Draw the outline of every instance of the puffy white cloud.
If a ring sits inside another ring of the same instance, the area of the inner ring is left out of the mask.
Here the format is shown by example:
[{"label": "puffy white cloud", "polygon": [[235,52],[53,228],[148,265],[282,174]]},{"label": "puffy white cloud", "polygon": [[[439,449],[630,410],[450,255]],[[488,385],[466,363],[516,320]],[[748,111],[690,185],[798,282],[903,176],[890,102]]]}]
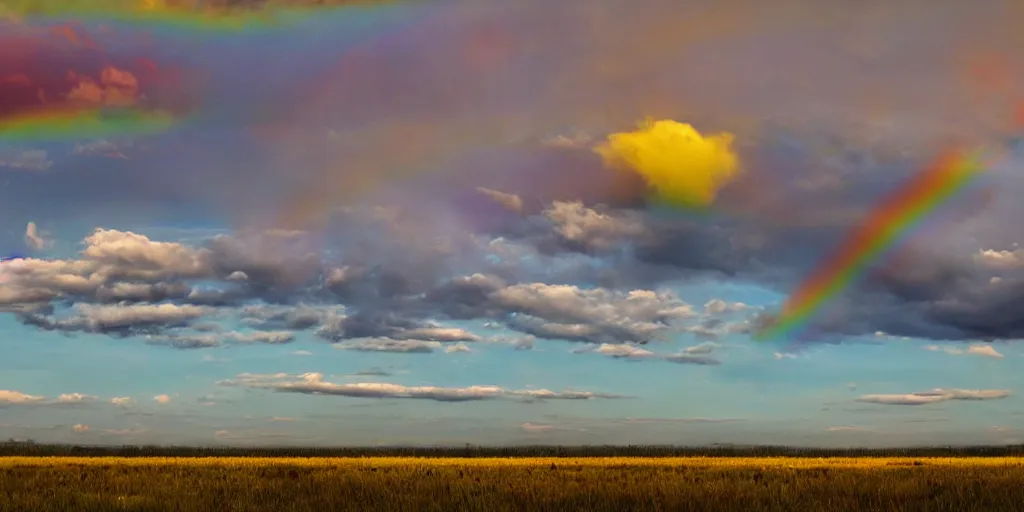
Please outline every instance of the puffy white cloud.
[{"label": "puffy white cloud", "polygon": [[118,277],[151,280],[160,280],[175,277],[189,277],[196,278],[207,277],[211,275],[212,254],[205,250],[192,248],[176,243],[152,241],[147,237],[136,233],[105,229],[98,229],[85,239],[86,247],[82,252],[84,259],[98,263],[96,272],[107,278]]},{"label": "puffy white cloud", "polygon": [[507,322],[513,328],[536,336],[598,342],[646,342],[667,331],[671,322],[694,317],[693,309],[671,293],[640,290],[617,292],[600,288],[586,289],[569,285],[552,285],[541,283],[513,285],[498,289],[487,296],[493,303],[515,315]]},{"label": "puffy white cloud", "polygon": [[584,206],[581,202],[562,202],[556,201],[542,214],[553,223],[554,232],[566,243],[574,244],[586,250],[607,251],[622,247],[624,243],[632,239],[651,235],[647,227],[638,216],[625,214],[621,215],[609,215]]}]

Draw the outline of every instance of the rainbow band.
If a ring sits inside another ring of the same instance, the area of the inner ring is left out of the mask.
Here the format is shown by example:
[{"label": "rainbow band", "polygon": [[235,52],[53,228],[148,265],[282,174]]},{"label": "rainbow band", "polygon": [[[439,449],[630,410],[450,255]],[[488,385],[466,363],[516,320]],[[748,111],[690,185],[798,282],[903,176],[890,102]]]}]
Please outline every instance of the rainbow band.
[{"label": "rainbow band", "polygon": [[99,138],[111,136],[149,134],[157,133],[167,130],[181,120],[166,112],[131,109],[98,109],[83,110],[51,110],[37,111],[14,117],[0,118],[0,140],[21,142],[47,140],[64,140],[82,138]]},{"label": "rainbow band", "polygon": [[32,17],[74,17],[78,19],[92,18],[101,21],[111,21],[169,26],[179,28],[216,31],[238,31],[282,25],[311,17],[318,12],[348,8],[369,7],[409,2],[412,0],[349,0],[320,5],[310,2],[303,4],[291,5],[281,2],[268,1],[257,8],[212,8],[193,5],[179,5],[160,0],[4,0],[0,5],[0,15],[9,14]]},{"label": "rainbow band", "polygon": [[777,320],[756,335],[758,339],[776,339],[790,335],[808,323],[810,319],[827,301],[852,284],[887,250],[895,246],[901,237],[947,200],[961,190],[986,167],[978,153],[968,154],[954,151],[945,155],[887,198],[846,239],[836,252],[809,276],[786,302]]}]

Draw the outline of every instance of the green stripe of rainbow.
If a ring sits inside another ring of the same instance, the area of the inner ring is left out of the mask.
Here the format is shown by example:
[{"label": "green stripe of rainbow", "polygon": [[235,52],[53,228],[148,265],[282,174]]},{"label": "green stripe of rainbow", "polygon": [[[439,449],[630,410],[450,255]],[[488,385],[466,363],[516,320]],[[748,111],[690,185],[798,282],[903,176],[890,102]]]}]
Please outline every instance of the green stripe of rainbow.
[{"label": "green stripe of rainbow", "polygon": [[182,29],[206,31],[241,31],[249,29],[264,28],[298,21],[326,11],[350,8],[364,8],[406,3],[411,0],[354,0],[323,5],[289,5],[279,2],[268,2],[265,6],[255,9],[219,9],[171,5],[159,0],[3,0],[0,4],[0,15],[7,14],[32,17],[73,17],[80,20],[87,19],[167,26]]},{"label": "green stripe of rainbow", "polygon": [[806,325],[814,314],[818,312],[827,301],[855,282],[882,253],[897,243],[901,237],[922,221],[926,216],[971,182],[985,167],[979,153],[966,154],[958,151],[950,151],[883,201],[862,224],[852,231],[835,253],[805,279],[787,301],[776,321],[757,334],[757,339],[777,339],[793,335],[795,331]]},{"label": "green stripe of rainbow", "polygon": [[30,112],[22,115],[4,118],[0,118],[0,141],[28,142],[46,140],[61,140],[81,138],[100,138],[110,136],[152,134],[167,130],[181,120],[166,112],[131,109],[97,109],[84,110],[56,109]]}]

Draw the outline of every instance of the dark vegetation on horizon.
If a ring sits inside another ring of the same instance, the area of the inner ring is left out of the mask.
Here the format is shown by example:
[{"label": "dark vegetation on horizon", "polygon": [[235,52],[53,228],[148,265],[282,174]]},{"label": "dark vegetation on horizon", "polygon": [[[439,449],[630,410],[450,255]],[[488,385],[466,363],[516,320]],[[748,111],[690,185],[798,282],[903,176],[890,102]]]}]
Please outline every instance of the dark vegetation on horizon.
[{"label": "dark vegetation on horizon", "polygon": [[496,447],[468,445],[461,447],[199,447],[164,446],[96,446],[39,444],[32,442],[0,441],[0,456],[155,457],[425,457],[432,458],[459,457],[463,458],[488,457],[689,457],[696,456],[719,457],[933,457],[1001,457],[1024,456],[1024,445],[996,446],[947,446],[873,449],[861,448],[810,448],[775,446],[709,446],[705,447],[649,446],[636,445],[626,446],[530,446]]}]

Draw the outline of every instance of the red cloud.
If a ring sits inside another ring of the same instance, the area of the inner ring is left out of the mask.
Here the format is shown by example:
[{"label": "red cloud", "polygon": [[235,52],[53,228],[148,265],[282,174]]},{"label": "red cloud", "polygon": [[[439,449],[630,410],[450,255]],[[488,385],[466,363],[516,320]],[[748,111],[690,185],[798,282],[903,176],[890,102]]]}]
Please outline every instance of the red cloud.
[{"label": "red cloud", "polygon": [[89,36],[72,25],[64,25],[47,31],[26,29],[17,34],[0,35],[0,119],[10,116],[30,114],[34,111],[61,108],[129,107],[143,103],[161,88],[171,84],[173,76],[160,68],[146,57],[115,57],[105,51]]}]

